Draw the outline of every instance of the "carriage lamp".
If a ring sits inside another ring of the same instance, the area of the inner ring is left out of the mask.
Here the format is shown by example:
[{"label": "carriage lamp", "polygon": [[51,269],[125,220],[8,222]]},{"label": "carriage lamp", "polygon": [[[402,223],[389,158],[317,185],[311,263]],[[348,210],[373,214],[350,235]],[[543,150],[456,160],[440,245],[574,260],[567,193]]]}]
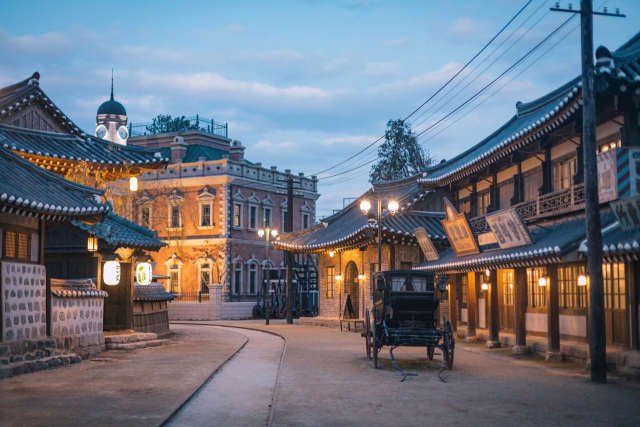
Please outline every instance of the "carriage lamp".
[{"label": "carriage lamp", "polygon": [[342,280],[342,276],[340,275],[336,275],[335,278],[336,281],[338,281]]},{"label": "carriage lamp", "polygon": [[104,266],[104,272],[103,276],[105,284],[111,286],[118,285],[120,281],[121,271],[120,263],[116,261],[107,261]]},{"label": "carriage lamp", "polygon": [[488,284],[486,283],[482,283],[481,285],[481,289],[484,291],[488,290]]},{"label": "carriage lamp", "polygon": [[399,205],[398,202],[394,201],[390,201],[388,205],[388,208],[392,215],[396,215],[394,214],[397,213],[399,209]]},{"label": "carriage lamp", "polygon": [[371,208],[371,205],[369,201],[365,200],[361,202],[360,207],[360,208],[364,214],[366,216]]},{"label": "carriage lamp", "polygon": [[335,253],[333,252],[335,251],[330,251],[329,254],[330,257],[333,257]]},{"label": "carriage lamp", "polygon": [[98,250],[98,239],[96,235],[90,234],[89,238],[88,236],[87,247],[88,251],[94,252]]},{"label": "carriage lamp", "polygon": [[539,286],[543,287],[548,285],[549,283],[549,277],[543,276],[541,276],[538,282]]},{"label": "carriage lamp", "polygon": [[585,275],[583,274],[578,277],[578,286],[586,286],[588,283],[588,277]]},{"label": "carriage lamp", "polygon": [[485,275],[486,277],[490,277],[490,270],[488,269],[486,270],[485,271]]},{"label": "carriage lamp", "polygon": [[358,274],[358,279],[360,280],[364,280],[365,278],[365,276],[361,274],[359,276]]},{"label": "carriage lamp", "polygon": [[131,177],[130,180],[130,189],[132,192],[136,192],[138,189],[138,181],[136,177]]}]

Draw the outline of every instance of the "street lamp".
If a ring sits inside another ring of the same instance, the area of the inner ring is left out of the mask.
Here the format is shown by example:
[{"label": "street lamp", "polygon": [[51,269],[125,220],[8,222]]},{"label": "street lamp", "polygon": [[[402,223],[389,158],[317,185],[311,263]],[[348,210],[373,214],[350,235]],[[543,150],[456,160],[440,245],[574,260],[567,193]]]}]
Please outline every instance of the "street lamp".
[{"label": "street lamp", "polygon": [[274,239],[278,234],[277,230],[266,227],[267,228],[258,230],[258,234],[261,238],[265,235],[266,251],[266,257],[263,277],[265,277],[267,294],[265,297],[265,311],[266,325],[269,325],[269,300],[271,296],[270,293],[270,289],[268,273],[268,264],[269,256],[268,258],[270,238],[271,235]]},{"label": "street lamp", "polygon": [[[382,204],[383,198],[379,192],[376,196],[378,211],[377,215],[378,237],[378,271],[381,271],[382,259],[381,250],[382,238],[382,223],[381,219],[382,213]],[[370,216],[369,212],[371,208],[371,203],[367,200],[363,200],[360,205],[360,208],[366,217]],[[387,208],[393,216],[399,209],[399,205],[397,201],[389,201]]]}]

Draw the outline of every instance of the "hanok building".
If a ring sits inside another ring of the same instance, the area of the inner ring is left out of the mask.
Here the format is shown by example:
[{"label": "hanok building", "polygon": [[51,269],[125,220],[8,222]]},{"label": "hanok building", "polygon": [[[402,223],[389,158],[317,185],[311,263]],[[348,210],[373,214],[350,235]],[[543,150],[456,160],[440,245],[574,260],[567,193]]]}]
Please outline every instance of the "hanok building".
[{"label": "hanok building", "polygon": [[[419,180],[422,191],[434,190],[452,202],[445,224],[471,228],[473,235],[466,239],[454,233],[448,233],[452,247],[440,254],[439,260],[425,262],[417,268],[449,275],[452,317],[459,319],[458,332],[469,337],[481,336],[497,346],[501,341],[525,350],[529,346],[554,358],[565,356],[584,360],[588,358],[587,342],[589,334],[587,280],[578,278],[586,273],[586,238],[582,127],[582,85],[580,76],[535,101],[516,104],[516,115],[498,130],[475,146],[449,161],[428,170]],[[596,85],[598,172],[600,190],[600,210],[605,257],[603,265],[607,343],[617,348],[638,349],[639,336],[638,325],[639,282],[638,259],[640,236],[640,205],[636,205],[640,188],[640,143],[639,120],[640,88],[640,33],[615,52],[600,46],[596,52]],[[619,358],[609,362],[623,365]]]},{"label": "hanok building", "polygon": [[[198,116],[188,122],[199,129],[171,132],[159,131],[148,124],[130,125],[131,133],[127,144],[160,151],[162,158],[170,158],[170,163],[166,170],[145,172],[140,178],[140,191],[137,203],[137,222],[158,231],[160,238],[170,246],[152,254],[158,263],[158,272],[171,278],[166,283],[168,291],[199,301],[203,294],[208,294],[210,284],[223,284],[223,300],[248,301],[254,300],[259,289],[263,268],[283,269],[284,257],[281,251],[269,251],[269,260],[265,259],[265,239],[258,236],[258,230],[268,227],[281,233],[287,226],[287,199],[283,180],[292,175],[290,170],[281,171],[275,166],[267,168],[260,163],[253,163],[245,159],[245,148],[241,142],[227,137],[227,126]],[[317,181],[315,176],[307,177],[302,173],[298,173],[294,200],[293,230],[297,232],[311,227],[316,219]]]},{"label": "hanok building", "polygon": [[399,211],[392,215],[387,209],[382,213],[382,270],[412,269],[424,261],[424,255],[420,250],[414,230],[421,228],[429,235],[435,247],[440,251],[449,246],[441,222],[445,214],[437,211],[442,209],[442,199],[435,197],[435,192],[421,190],[417,184],[418,175],[403,180],[374,184],[372,189],[357,199],[344,209],[328,218],[324,219],[322,223],[304,232],[281,235],[275,243],[276,248],[298,253],[318,254],[318,271],[319,313],[317,318],[301,319],[302,323],[336,325],[341,317],[363,319],[367,309],[371,310],[374,283],[373,275],[378,269],[378,228],[376,219],[366,215],[360,210],[360,203],[366,200],[370,203],[375,214],[377,196],[383,197],[383,208],[391,201],[399,202]]}]

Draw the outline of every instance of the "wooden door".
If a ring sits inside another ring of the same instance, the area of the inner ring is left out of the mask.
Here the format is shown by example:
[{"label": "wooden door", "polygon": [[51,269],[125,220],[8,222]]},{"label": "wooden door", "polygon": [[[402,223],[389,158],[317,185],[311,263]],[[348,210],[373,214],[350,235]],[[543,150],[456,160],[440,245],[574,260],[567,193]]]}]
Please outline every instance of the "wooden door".
[{"label": "wooden door", "polygon": [[610,264],[603,264],[604,291],[605,301],[605,320],[607,344],[629,346],[628,337],[627,298],[627,277],[624,263],[612,263]]},{"label": "wooden door", "polygon": [[514,270],[499,270],[498,283],[501,292],[500,307],[501,305],[500,314],[500,322],[502,330],[506,330],[513,331],[515,323],[514,302]]},{"label": "wooden door", "polygon": [[[131,329],[133,325],[132,320],[132,312],[133,284],[131,281],[131,263],[120,263],[121,271],[120,281],[118,285],[109,286],[103,283],[101,285],[101,289],[107,292],[108,296],[104,301],[104,310],[103,314],[104,318],[104,330],[120,330]],[[101,266],[103,269],[104,262]]]}]

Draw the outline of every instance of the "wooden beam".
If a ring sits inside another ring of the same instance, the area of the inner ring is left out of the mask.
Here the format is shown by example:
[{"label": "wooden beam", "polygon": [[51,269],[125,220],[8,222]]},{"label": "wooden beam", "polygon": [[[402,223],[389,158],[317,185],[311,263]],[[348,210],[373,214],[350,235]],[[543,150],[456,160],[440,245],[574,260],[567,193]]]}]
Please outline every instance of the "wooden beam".
[{"label": "wooden beam", "polygon": [[514,300],[515,333],[516,335],[516,346],[522,347],[526,347],[526,308],[527,304],[526,299],[527,294],[526,289],[527,282],[526,267],[518,267],[514,269],[514,293],[515,291]]},{"label": "wooden beam", "polygon": [[457,330],[457,283],[459,279],[459,274],[450,274],[449,277],[449,292],[448,290],[450,313],[450,319],[452,326],[453,331],[456,332]]},{"label": "wooden beam", "polygon": [[468,273],[468,281],[467,316],[468,318],[467,337],[471,338],[476,337],[476,304],[477,298],[476,293],[477,273]]},{"label": "wooden beam", "polygon": [[489,293],[488,297],[489,303],[489,341],[494,344],[487,343],[487,346],[500,347],[499,334],[499,317],[498,290],[497,277],[498,273],[497,270],[491,270],[489,278]]},{"label": "wooden beam", "polygon": [[548,283],[547,286],[547,303],[548,331],[547,335],[548,341],[548,347],[547,352],[560,352],[559,310],[559,289],[557,269],[557,264],[548,264],[547,268]]}]

